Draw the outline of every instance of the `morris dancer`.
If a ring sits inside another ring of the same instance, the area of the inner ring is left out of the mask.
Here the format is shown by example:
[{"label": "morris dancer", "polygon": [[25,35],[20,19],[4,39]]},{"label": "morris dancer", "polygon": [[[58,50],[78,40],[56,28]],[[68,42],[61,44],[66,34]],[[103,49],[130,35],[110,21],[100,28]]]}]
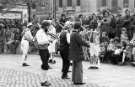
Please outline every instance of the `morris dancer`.
[{"label": "morris dancer", "polygon": [[45,81],[47,77],[47,75],[46,75],[49,68],[50,70],[50,67],[48,63],[49,58],[50,56],[49,52],[48,47],[50,43],[51,41],[52,43],[52,41],[48,33],[48,29],[50,25],[48,22],[44,21],[43,21],[41,25],[41,27],[37,32],[35,38],[35,40],[37,43],[38,48],[40,57],[41,59],[42,64],[41,67],[41,77],[42,83],[41,81],[41,86],[50,86],[51,84],[47,81]]},{"label": "morris dancer", "polygon": [[23,36],[21,42],[22,58],[22,66],[29,66],[27,63],[27,57],[29,49],[29,41],[30,43],[33,39],[33,37],[31,33],[32,25],[32,23],[30,23],[28,24],[26,29],[24,29],[23,34]]},{"label": "morris dancer", "polygon": [[52,58],[54,58],[53,54],[56,52],[55,49],[55,45],[57,41],[56,37],[57,39],[56,30],[56,29],[53,25],[52,20],[44,20],[47,21],[50,25],[48,30],[48,34],[49,32],[51,34],[51,38],[54,39],[52,43],[50,44],[48,48],[50,55],[49,63],[50,62],[51,63],[55,63],[56,61]]}]

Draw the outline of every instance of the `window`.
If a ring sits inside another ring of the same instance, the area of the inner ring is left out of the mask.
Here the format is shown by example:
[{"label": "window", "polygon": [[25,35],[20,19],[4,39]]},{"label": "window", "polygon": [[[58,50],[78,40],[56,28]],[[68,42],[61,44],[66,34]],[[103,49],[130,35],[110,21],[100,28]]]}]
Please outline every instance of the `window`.
[{"label": "window", "polygon": [[107,0],[102,0],[102,4],[103,8],[105,6],[107,6]]},{"label": "window", "polygon": [[67,0],[67,6],[72,6],[72,0]]},{"label": "window", "polygon": [[77,6],[80,6],[81,3],[80,0],[77,0]]},{"label": "window", "polygon": [[124,8],[128,8],[129,6],[129,0],[124,0],[123,2],[123,6]]},{"label": "window", "polygon": [[112,8],[114,8],[118,7],[118,0],[112,0]]},{"label": "window", "polygon": [[63,0],[59,0],[59,7],[63,7]]},{"label": "window", "polygon": [[135,0],[134,1],[134,9],[135,7]]}]

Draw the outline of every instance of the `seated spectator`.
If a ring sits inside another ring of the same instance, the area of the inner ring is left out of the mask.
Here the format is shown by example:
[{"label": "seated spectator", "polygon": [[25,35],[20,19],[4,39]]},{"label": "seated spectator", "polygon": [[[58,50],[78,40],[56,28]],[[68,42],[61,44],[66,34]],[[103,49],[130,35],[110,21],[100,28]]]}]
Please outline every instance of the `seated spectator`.
[{"label": "seated spectator", "polygon": [[114,41],[115,49],[110,60],[111,62],[111,63],[115,64],[119,64],[121,62],[122,58],[122,54],[123,50],[122,52],[122,47],[118,38],[116,37]]},{"label": "seated spectator", "polygon": [[113,52],[114,54],[115,48],[114,39],[111,39],[109,44],[107,48],[107,55],[108,61],[109,63],[112,58]]},{"label": "seated spectator", "polygon": [[123,55],[121,45],[116,45],[116,47],[113,55],[111,61],[113,64],[119,64],[121,62],[122,58],[122,53]]},{"label": "seated spectator", "polygon": [[128,44],[125,49],[123,53],[122,63],[131,62],[132,60],[132,44]]},{"label": "seated spectator", "polygon": [[114,51],[115,49],[114,39],[111,39],[107,49],[109,51]]}]

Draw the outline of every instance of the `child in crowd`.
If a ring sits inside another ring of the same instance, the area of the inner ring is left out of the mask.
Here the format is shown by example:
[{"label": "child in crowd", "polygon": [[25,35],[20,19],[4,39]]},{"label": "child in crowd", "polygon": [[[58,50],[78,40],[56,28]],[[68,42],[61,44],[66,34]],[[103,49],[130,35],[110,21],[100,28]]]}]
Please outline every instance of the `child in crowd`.
[{"label": "child in crowd", "polygon": [[129,39],[127,33],[127,29],[126,28],[122,28],[120,39],[121,39],[121,43],[125,42],[127,45],[129,43]]},{"label": "child in crowd", "polygon": [[113,64],[119,64],[121,62],[122,58],[122,50],[120,45],[117,45],[113,55],[112,59],[111,59]]},{"label": "child in crowd", "polygon": [[120,63],[121,62],[123,53],[122,54],[122,50],[123,52],[122,47],[118,38],[116,37],[114,41],[115,48],[111,58],[110,61],[111,59],[111,63],[116,64]]},{"label": "child in crowd", "polygon": [[107,62],[107,48],[109,41],[109,39],[106,32],[102,32],[102,34],[100,40],[101,44],[101,48],[102,50],[100,55],[102,62]]},{"label": "child in crowd", "polygon": [[129,43],[126,47],[123,53],[122,64],[124,64],[124,63],[132,61],[132,51],[133,53],[132,48],[132,44]]}]

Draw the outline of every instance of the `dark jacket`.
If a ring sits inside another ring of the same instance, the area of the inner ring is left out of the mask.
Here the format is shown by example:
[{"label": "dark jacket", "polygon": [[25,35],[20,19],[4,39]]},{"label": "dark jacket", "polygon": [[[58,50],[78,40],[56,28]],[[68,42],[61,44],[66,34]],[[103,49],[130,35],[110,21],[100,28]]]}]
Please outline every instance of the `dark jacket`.
[{"label": "dark jacket", "polygon": [[68,51],[69,49],[69,44],[68,44],[66,35],[67,33],[68,32],[64,31],[62,33],[61,31],[60,38],[60,51]]},{"label": "dark jacket", "polygon": [[89,46],[89,44],[87,42],[83,41],[79,33],[80,32],[73,31],[70,38],[70,46],[69,51],[70,49],[69,54],[69,59],[75,61],[80,61],[84,60],[82,46],[90,47]]}]

